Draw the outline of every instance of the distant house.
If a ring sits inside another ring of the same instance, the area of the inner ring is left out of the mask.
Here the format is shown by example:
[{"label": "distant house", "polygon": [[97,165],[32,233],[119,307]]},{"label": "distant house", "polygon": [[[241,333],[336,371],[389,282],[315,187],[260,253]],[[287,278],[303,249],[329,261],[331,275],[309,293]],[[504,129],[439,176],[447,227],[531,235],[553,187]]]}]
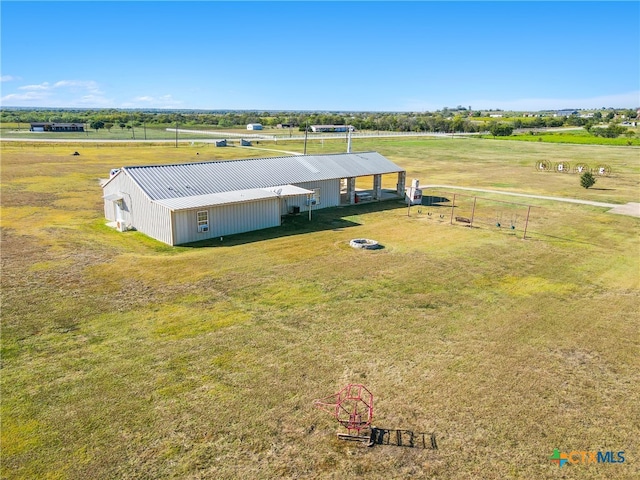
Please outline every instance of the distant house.
[{"label": "distant house", "polygon": [[556,112],[554,116],[557,117],[566,117],[574,115],[578,115],[578,111],[574,109],[563,109],[565,110],[560,110]]},{"label": "distant house", "polygon": [[35,132],[84,132],[84,124],[80,123],[64,123],[42,122],[32,122],[30,127],[30,131]]},{"label": "distant house", "polygon": [[353,126],[349,125],[311,125],[310,127],[312,132],[316,133],[325,132],[342,132],[353,131],[357,130]]},{"label": "distant house", "polygon": [[369,195],[371,200],[383,200],[382,175],[391,175],[397,178],[396,189],[383,193],[386,198],[404,198],[406,171],[375,151],[354,153],[263,158],[167,165],[121,167],[103,186],[104,214],[119,230],[135,229],[168,245],[176,245],[282,225],[281,216],[342,205],[354,205],[362,199],[361,192],[356,192],[356,180],[362,181],[373,180]]},{"label": "distant house", "polygon": [[249,123],[251,124],[247,124],[247,130],[263,130],[263,128],[262,124],[258,123]]}]

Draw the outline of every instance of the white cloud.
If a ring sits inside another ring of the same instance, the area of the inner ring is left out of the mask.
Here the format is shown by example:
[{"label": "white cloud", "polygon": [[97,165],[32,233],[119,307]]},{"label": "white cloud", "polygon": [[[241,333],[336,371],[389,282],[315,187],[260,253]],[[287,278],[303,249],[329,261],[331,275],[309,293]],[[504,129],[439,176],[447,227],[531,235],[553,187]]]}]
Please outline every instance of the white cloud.
[{"label": "white cloud", "polygon": [[469,102],[476,109],[487,109],[491,108],[496,109],[522,111],[528,110],[532,111],[566,109],[573,108],[578,109],[617,108],[637,108],[640,104],[640,91],[635,91],[621,94],[600,96],[587,98],[539,98],[519,99],[507,101],[495,100],[478,100]]},{"label": "white cloud", "polygon": [[9,93],[0,99],[0,104],[16,106],[51,107],[114,107],[114,101],[106,98],[100,88],[98,82],[91,80],[61,80],[53,83],[45,82],[14,87],[17,91]]},{"label": "white cloud", "polygon": [[10,75],[4,75],[0,76],[0,82],[8,82],[20,80],[20,77],[18,77]]},{"label": "white cloud", "polygon": [[52,88],[51,87],[48,82],[45,82],[41,84],[31,85],[27,85],[18,87],[19,90],[38,91],[50,90]]},{"label": "white cloud", "polygon": [[122,108],[164,108],[168,109],[175,108],[183,108],[183,102],[176,100],[169,94],[157,97],[149,96],[138,96],[129,101],[122,104]]},{"label": "white cloud", "polygon": [[82,97],[77,101],[77,106],[96,107],[108,107],[113,105],[113,101],[102,96],[98,95],[86,95]]},{"label": "white cloud", "polygon": [[97,82],[93,81],[64,80],[56,82],[53,86],[53,88],[67,88],[73,90],[86,90],[90,92],[97,93],[101,93]]},{"label": "white cloud", "polygon": [[436,111],[446,107],[452,108],[461,105],[466,108],[471,106],[473,110],[481,110],[496,109],[518,111],[532,111],[570,109],[623,108],[630,108],[634,109],[640,106],[640,90],[626,93],[613,95],[607,95],[585,98],[527,98],[510,100],[498,99],[477,99],[463,101],[445,102],[438,104],[427,101],[415,99],[408,100],[400,110],[411,111]]},{"label": "white cloud", "polygon": [[23,101],[30,102],[44,100],[49,96],[45,93],[39,92],[29,92],[24,94],[9,94],[4,96],[0,99],[0,103],[4,104],[8,101],[17,102]]}]

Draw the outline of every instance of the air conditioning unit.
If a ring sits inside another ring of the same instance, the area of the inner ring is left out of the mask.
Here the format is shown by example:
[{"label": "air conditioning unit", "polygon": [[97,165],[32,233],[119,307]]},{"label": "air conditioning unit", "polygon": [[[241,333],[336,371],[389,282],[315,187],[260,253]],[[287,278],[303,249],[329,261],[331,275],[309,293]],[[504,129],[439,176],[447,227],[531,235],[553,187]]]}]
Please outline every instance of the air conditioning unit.
[{"label": "air conditioning unit", "polygon": [[208,225],[202,225],[198,227],[198,232],[201,233],[205,233],[209,231],[209,229]]}]

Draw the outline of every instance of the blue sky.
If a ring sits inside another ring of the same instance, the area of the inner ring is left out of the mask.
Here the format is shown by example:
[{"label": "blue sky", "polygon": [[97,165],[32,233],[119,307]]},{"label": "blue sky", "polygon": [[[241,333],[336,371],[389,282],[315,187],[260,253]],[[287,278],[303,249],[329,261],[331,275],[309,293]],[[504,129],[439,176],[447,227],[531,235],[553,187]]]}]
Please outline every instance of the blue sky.
[{"label": "blue sky", "polygon": [[571,108],[635,108],[640,106],[640,2],[506,2],[337,2],[229,2],[207,1],[190,2],[148,1],[110,2],[15,2],[1,1],[1,106],[33,107],[216,109],[356,111],[431,111],[460,105],[477,109],[533,110]]}]

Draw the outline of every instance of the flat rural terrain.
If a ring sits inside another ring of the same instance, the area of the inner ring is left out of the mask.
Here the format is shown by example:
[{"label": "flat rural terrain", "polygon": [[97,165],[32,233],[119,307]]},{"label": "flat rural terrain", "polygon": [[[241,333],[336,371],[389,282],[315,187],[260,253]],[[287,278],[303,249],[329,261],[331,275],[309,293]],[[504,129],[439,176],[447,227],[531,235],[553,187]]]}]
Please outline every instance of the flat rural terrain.
[{"label": "flat rural terrain", "polygon": [[[427,188],[421,207],[391,201],[315,211],[311,222],[304,216],[286,218],[280,227],[182,247],[168,247],[137,232],[120,233],[105,225],[101,183],[113,167],[280,155],[276,150],[302,152],[302,142],[279,142],[259,150],[193,145],[112,144],[108,145],[5,142],[1,146],[2,282],[1,475],[8,479],[178,478],[182,479],[365,478],[520,479],[583,478],[631,479],[640,477],[640,218],[607,213],[608,208],[477,192]],[[447,185],[621,204],[640,201],[640,148],[632,146],[574,145],[482,139],[440,138],[354,140],[353,151],[378,151],[425,184]],[[330,415],[312,406],[314,400],[336,392],[349,383],[364,383],[375,396],[374,425],[390,431],[390,445],[365,446],[335,438],[341,428]],[[578,174],[535,171],[539,161],[609,166],[612,172],[589,189],[581,188]],[[562,452],[624,452],[623,463],[575,463],[560,467],[549,460],[555,448]],[[345,152],[344,141],[313,141],[307,153]],[[385,247],[372,252],[349,248],[350,239],[373,238]],[[451,219],[474,216],[473,229]],[[423,434],[436,438],[437,450],[422,442]],[[398,446],[396,430],[403,430],[403,446]]]}]

